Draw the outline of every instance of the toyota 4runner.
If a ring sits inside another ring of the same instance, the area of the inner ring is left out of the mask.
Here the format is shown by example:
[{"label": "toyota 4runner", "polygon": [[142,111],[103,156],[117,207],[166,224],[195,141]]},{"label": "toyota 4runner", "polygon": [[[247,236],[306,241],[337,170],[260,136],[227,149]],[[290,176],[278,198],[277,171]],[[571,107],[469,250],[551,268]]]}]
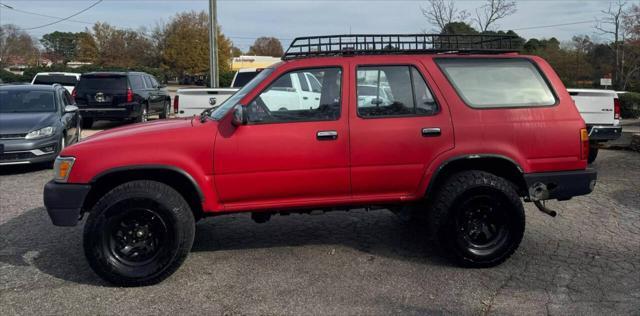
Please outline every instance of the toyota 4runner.
[{"label": "toyota 4runner", "polygon": [[[278,213],[383,208],[424,220],[435,240],[456,263],[469,267],[490,267],[500,264],[515,252],[523,237],[526,219],[522,201],[532,202],[543,212],[555,217],[555,212],[545,207],[544,200],[567,200],[593,191],[597,172],[587,168],[589,141],[585,124],[565,87],[548,63],[536,56],[520,56],[511,46],[512,38],[502,36],[422,35],[357,35],[296,38],[283,57],[283,61],[263,71],[215,110],[205,110],[200,117],[144,123],[101,132],[63,150],[55,164],[55,178],[44,187],[44,202],[54,226],[75,226],[85,213],[88,217],[84,229],[84,250],[91,268],[102,278],[117,285],[134,286],[154,284],[166,278],[180,267],[192,247],[196,221],[204,217],[250,211],[255,222],[264,222]],[[304,95],[305,88],[291,85],[292,76],[317,78],[316,94]]]}]

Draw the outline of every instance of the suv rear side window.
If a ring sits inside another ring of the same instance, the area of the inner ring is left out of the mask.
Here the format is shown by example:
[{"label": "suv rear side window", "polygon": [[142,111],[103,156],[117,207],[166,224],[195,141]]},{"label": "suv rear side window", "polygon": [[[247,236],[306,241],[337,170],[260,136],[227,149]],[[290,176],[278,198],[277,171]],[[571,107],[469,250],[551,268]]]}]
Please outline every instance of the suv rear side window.
[{"label": "suv rear side window", "polygon": [[357,69],[357,103],[358,115],[365,118],[380,117],[431,115],[438,113],[438,108],[426,83],[418,70],[411,66],[364,66]]},{"label": "suv rear side window", "polygon": [[136,90],[140,90],[145,89],[145,86],[144,81],[141,75],[130,75],[130,77],[129,77],[132,89]]},{"label": "suv rear side window", "polygon": [[466,58],[462,59],[452,58],[443,58],[435,60],[466,104],[474,108],[530,107],[550,106],[556,104],[556,99],[545,79],[537,68],[531,61],[524,59],[476,59]]},{"label": "suv rear side window", "polygon": [[87,77],[82,77],[77,87],[78,90],[111,90],[109,91],[118,90],[126,90],[128,85],[127,84],[127,78],[124,76],[85,76]]}]

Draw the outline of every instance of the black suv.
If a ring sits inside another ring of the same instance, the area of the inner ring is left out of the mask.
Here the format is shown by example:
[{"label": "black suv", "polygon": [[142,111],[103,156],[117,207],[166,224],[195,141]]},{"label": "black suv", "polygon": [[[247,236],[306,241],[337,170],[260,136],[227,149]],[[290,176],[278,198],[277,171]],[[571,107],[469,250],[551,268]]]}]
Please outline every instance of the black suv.
[{"label": "black suv", "polygon": [[170,112],[171,99],[165,85],[161,85],[152,75],[141,72],[93,72],[82,75],[79,82],[73,92],[74,97],[83,117],[83,128],[90,128],[95,120],[130,120],[138,122],[146,121],[149,115],[158,114],[161,119],[166,118]]}]

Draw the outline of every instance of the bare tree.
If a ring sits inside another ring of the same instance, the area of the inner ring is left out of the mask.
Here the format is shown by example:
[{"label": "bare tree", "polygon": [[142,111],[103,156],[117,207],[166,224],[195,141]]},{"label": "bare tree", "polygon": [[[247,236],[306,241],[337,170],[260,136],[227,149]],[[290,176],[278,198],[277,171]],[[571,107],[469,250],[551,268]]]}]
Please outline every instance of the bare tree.
[{"label": "bare tree", "polygon": [[455,7],[454,1],[450,0],[429,0],[426,6],[421,8],[423,14],[429,23],[438,29],[438,32],[442,31],[449,23],[458,21],[463,22],[469,18],[469,13],[465,10],[460,10]]},{"label": "bare tree", "polygon": [[484,32],[490,29],[497,21],[513,14],[517,11],[517,6],[515,1],[507,0],[487,0],[485,4],[479,8],[475,9],[475,17],[471,20],[476,23],[480,32]]},{"label": "bare tree", "polygon": [[627,4],[627,0],[616,0],[610,2],[607,10],[603,10],[604,17],[598,20],[597,25],[594,27],[603,35],[613,36],[613,47],[616,59],[615,64],[613,77],[616,84],[617,85],[624,76],[622,67],[624,67],[621,54],[621,38],[624,43],[624,34],[622,24],[624,16],[624,11]]}]

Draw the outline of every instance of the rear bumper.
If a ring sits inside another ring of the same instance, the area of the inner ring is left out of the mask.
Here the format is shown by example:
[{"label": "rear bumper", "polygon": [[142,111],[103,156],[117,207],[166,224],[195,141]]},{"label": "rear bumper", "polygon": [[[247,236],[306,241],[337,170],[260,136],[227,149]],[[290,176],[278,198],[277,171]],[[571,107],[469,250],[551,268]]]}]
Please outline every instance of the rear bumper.
[{"label": "rear bumper", "polygon": [[599,140],[603,141],[610,140],[616,140],[621,136],[622,132],[622,127],[618,126],[610,125],[594,125],[592,126],[588,126],[589,136],[589,140]]},{"label": "rear bumper", "polygon": [[575,196],[585,195],[591,193],[596,185],[597,177],[597,172],[593,169],[586,169],[586,170],[559,172],[537,173],[525,174],[524,178],[529,191],[529,196],[533,201],[540,200],[548,200],[552,199],[563,200],[568,200]]},{"label": "rear bumper", "polygon": [[77,225],[81,213],[85,198],[91,187],[90,185],[76,184],[66,184],[50,181],[45,185],[44,192],[44,203],[47,210],[48,214],[51,219],[53,224],[57,226],[73,226]]},{"label": "rear bumper", "polygon": [[116,106],[110,107],[103,107],[81,106],[80,109],[80,113],[83,118],[90,119],[102,119],[109,120],[130,119],[135,118],[141,115],[141,107],[139,103],[128,103]]}]

